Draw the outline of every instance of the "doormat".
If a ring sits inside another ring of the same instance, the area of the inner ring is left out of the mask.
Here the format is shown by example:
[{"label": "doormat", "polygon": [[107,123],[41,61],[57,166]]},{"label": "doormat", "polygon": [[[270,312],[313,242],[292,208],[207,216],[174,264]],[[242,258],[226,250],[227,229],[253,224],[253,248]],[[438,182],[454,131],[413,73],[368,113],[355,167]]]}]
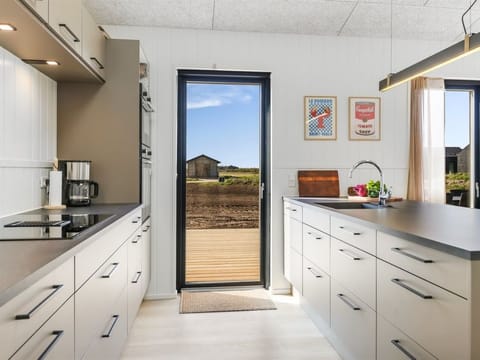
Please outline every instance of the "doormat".
[{"label": "doormat", "polygon": [[265,310],[277,310],[266,289],[252,289],[230,290],[187,290],[183,289],[181,293],[180,306],[180,314],[190,313],[223,312],[246,311]]}]

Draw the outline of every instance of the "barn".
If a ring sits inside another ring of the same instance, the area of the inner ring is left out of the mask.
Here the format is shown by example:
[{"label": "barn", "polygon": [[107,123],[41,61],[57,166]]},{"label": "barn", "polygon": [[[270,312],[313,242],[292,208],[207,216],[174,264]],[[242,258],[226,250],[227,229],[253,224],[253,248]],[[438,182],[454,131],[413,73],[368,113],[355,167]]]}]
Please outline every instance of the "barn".
[{"label": "barn", "polygon": [[219,161],[203,154],[186,161],[187,163],[187,178],[194,178],[211,179],[218,178],[218,167]]}]

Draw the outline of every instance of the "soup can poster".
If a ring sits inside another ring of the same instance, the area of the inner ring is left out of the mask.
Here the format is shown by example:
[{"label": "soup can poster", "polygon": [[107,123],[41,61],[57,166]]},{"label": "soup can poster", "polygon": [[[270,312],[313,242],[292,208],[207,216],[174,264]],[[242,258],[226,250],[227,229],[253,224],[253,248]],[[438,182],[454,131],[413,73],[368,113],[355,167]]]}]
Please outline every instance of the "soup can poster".
[{"label": "soup can poster", "polygon": [[350,140],[380,140],[380,98],[355,98],[351,97],[349,106],[350,110],[349,120],[350,136]]}]

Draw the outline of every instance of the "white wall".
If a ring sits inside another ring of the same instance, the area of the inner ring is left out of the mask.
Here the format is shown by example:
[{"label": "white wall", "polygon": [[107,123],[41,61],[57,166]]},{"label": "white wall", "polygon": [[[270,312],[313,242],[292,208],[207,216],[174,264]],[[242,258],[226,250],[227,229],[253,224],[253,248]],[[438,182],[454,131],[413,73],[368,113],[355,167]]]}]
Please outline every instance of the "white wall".
[{"label": "white wall", "polygon": [[43,203],[43,192],[40,188],[40,180],[41,176],[48,177],[48,169],[52,164],[52,160],[56,155],[56,82],[50,79],[32,67],[27,65],[4,49],[0,47],[0,216],[40,207]]},{"label": "white wall", "polygon": [[[391,40],[278,34],[244,33],[106,26],[111,37],[138,39],[151,63],[152,93],[156,108],[154,128],[154,176],[153,230],[154,274],[149,292],[151,297],[167,296],[175,292],[175,194],[176,152],[176,68],[254,70],[271,72],[272,100],[272,180],[271,188],[272,224],[272,290],[281,291],[289,287],[282,274],[283,236],[281,199],[283,195],[297,195],[297,187],[288,187],[288,176],[296,176],[297,169],[339,169],[341,183],[341,192],[345,195],[347,186],[378,177],[374,170],[358,170],[353,179],[347,179],[347,170],[359,159],[370,159],[378,162],[385,170],[385,182],[392,186],[396,195],[405,196],[406,187],[408,152],[408,98],[406,85],[382,94],[378,93],[378,81],[393,70],[397,70],[441,48],[444,44],[427,42],[393,41],[393,69],[390,54]],[[338,137],[337,141],[304,141],[303,128],[303,98],[307,95],[337,95]],[[375,142],[348,141],[348,96],[382,96],[382,140]]]}]

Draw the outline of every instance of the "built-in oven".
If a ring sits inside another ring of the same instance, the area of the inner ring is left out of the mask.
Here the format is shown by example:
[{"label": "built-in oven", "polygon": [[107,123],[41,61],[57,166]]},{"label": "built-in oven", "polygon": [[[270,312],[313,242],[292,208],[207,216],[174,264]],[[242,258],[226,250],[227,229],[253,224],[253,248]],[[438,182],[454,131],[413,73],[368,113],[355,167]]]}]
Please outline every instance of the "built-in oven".
[{"label": "built-in oven", "polygon": [[154,110],[147,88],[142,81],[140,84],[140,129],[141,151],[141,183],[140,196],[143,207],[142,210],[142,222],[146,220],[150,217],[151,209],[151,194],[152,172],[152,150],[151,145],[152,113]]}]

